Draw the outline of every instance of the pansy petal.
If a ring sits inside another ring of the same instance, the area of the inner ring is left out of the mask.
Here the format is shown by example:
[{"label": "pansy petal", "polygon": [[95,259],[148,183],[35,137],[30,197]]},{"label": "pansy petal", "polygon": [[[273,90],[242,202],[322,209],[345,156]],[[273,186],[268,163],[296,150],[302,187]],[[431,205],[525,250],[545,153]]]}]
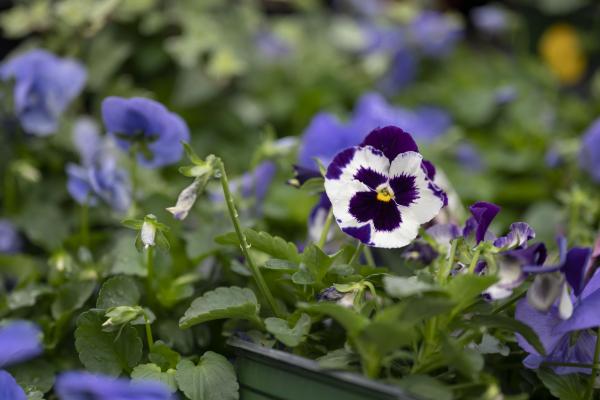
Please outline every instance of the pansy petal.
[{"label": "pansy petal", "polygon": [[584,286],[584,282],[587,270],[590,265],[590,261],[592,253],[592,248],[586,248],[574,247],[568,251],[565,263],[562,270],[566,277],[568,283],[573,289],[575,295],[578,296],[582,291]]},{"label": "pansy petal", "polygon": [[[515,314],[515,318],[529,326],[535,331],[547,353],[551,353],[563,336],[561,333],[557,333],[554,328],[563,321],[556,315],[555,310],[547,313],[540,312],[531,307],[527,300],[523,299],[517,303]],[[520,347],[527,352],[531,354],[539,355],[533,346],[530,345],[521,335],[517,334],[517,340]]]},{"label": "pansy petal", "polygon": [[34,324],[27,321],[16,321],[0,328],[0,368],[13,364],[31,359],[41,354],[43,350],[41,342],[41,330]]},{"label": "pansy petal", "polygon": [[537,310],[544,312],[548,311],[552,306],[560,295],[564,284],[563,276],[556,272],[554,273],[550,273],[540,274],[536,276],[532,284],[527,291],[527,300],[531,306]]},{"label": "pansy petal", "polygon": [[27,396],[24,391],[17,383],[13,376],[12,376],[6,371],[0,369],[0,400],[26,400]]},{"label": "pansy petal", "polygon": [[562,334],[569,332],[592,328],[600,327],[600,314],[598,311],[600,308],[600,291],[596,291],[588,296],[577,304],[570,318],[566,320],[556,327],[555,331]]},{"label": "pansy petal", "polygon": [[410,134],[395,126],[387,126],[382,128],[376,129],[369,133],[360,146],[371,146],[383,152],[389,160],[394,160],[399,154],[410,151],[418,153],[418,147]]},{"label": "pansy petal", "polygon": [[486,202],[477,202],[469,208],[477,224],[477,227],[475,233],[475,237],[477,244],[485,239],[485,235],[489,227],[489,226],[500,210],[500,207],[492,203]]},{"label": "pansy petal", "polygon": [[518,222],[511,224],[509,233],[505,236],[499,238],[494,241],[494,246],[501,249],[507,249],[519,247],[526,246],[528,241],[535,238],[535,232],[527,223],[521,222]]},{"label": "pansy petal", "polygon": [[418,230],[420,225],[414,218],[401,215],[402,221],[398,228],[389,231],[379,230],[372,230],[371,235],[371,245],[383,248],[397,248],[406,246],[414,240],[418,234]]}]

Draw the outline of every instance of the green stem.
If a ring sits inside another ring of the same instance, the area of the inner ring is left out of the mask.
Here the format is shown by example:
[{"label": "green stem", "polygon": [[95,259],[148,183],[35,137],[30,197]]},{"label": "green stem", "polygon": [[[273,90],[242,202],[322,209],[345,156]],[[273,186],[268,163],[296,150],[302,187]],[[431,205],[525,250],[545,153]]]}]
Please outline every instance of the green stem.
[{"label": "green stem", "polygon": [[479,246],[475,251],[475,252],[472,258],[471,262],[469,266],[468,273],[470,274],[474,274],[476,266],[480,256],[481,252],[481,248]]},{"label": "green stem", "polygon": [[597,336],[596,340],[594,356],[592,369],[589,381],[587,392],[588,396],[586,397],[590,400],[593,400],[594,386],[598,370],[598,363],[600,356],[600,327],[597,330]]},{"label": "green stem", "polygon": [[323,249],[326,243],[328,234],[329,233],[333,218],[333,213],[332,208],[330,208],[322,231],[320,237],[318,244],[319,248]]},{"label": "green stem", "polygon": [[446,282],[447,277],[451,270],[454,263],[458,242],[458,240],[454,240],[451,244],[450,252],[446,266],[441,266],[438,271],[438,283],[442,283]]},{"label": "green stem", "polygon": [[146,315],[144,315],[145,322],[145,326],[146,334],[148,345],[148,349],[150,350],[154,344],[154,342],[150,324]]},{"label": "green stem", "polygon": [[371,267],[376,267],[375,261],[373,256],[371,248],[367,246],[365,246],[363,252],[364,255],[368,265]]},{"label": "green stem", "polygon": [[81,217],[80,236],[81,246],[89,248],[90,244],[89,231],[89,205],[87,199],[81,206]]},{"label": "green stem", "polygon": [[349,265],[353,265],[358,259],[364,247],[364,244],[361,242],[359,242],[356,248],[356,249],[348,263]]},{"label": "green stem", "polygon": [[229,185],[224,165],[221,159],[217,159],[216,164],[220,174],[220,179],[226,203],[228,208],[229,214],[239,241],[242,252],[251,271],[259,290],[269,305],[276,317],[283,318],[284,316],[279,307],[258,267],[255,264],[249,252],[250,246],[247,241],[246,237],[242,230],[238,213],[236,209],[233,197],[230,191]]},{"label": "green stem", "polygon": [[129,150],[130,167],[131,191],[131,204],[130,211],[131,215],[135,215],[137,210],[137,202],[138,180],[138,176],[137,151],[137,145],[132,144]]},{"label": "green stem", "polygon": [[149,246],[146,250],[146,257],[147,279],[147,294],[150,298],[150,296],[153,291],[154,271],[154,246]]}]

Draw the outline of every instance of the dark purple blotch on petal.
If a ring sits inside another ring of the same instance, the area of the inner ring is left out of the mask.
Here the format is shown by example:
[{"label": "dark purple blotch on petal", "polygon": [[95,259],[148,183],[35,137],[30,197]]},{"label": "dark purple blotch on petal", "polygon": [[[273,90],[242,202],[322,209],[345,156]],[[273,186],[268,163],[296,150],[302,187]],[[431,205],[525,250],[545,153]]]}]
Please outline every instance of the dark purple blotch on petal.
[{"label": "dark purple blotch on petal", "polygon": [[568,283],[573,289],[575,296],[579,296],[584,288],[587,269],[591,265],[590,260],[592,252],[592,248],[587,248],[575,247],[568,251],[564,265],[562,270],[566,277]]},{"label": "dark purple blotch on petal", "polygon": [[500,207],[492,203],[486,202],[477,202],[469,208],[472,215],[477,225],[475,233],[475,237],[477,244],[484,240],[485,236],[490,224],[499,212],[500,211]]},{"label": "dark purple blotch on petal", "polygon": [[400,213],[396,205],[393,201],[386,202],[377,200],[377,192],[357,192],[350,201],[349,208],[349,212],[360,222],[368,222],[372,220],[376,230],[381,231],[391,231],[399,227],[402,221]]},{"label": "dark purple blotch on petal", "polygon": [[343,232],[357,239],[366,244],[370,244],[371,234],[371,229],[369,223],[360,227],[352,227],[342,228]]},{"label": "dark purple blotch on petal", "polygon": [[393,191],[394,191],[395,201],[398,205],[407,207],[414,202],[419,198],[419,193],[416,184],[416,179],[414,176],[406,175],[401,175],[395,177],[390,180],[389,184]]},{"label": "dark purple blotch on petal", "polygon": [[370,168],[361,167],[353,177],[366,185],[373,190],[376,190],[377,187],[387,181],[387,177],[375,171]]},{"label": "dark purple blotch on petal", "polygon": [[356,151],[355,146],[350,148],[346,149],[337,154],[329,166],[327,170],[326,177],[328,179],[339,179],[342,174],[343,170],[352,160]]},{"label": "dark purple blotch on petal", "polygon": [[410,151],[418,152],[418,147],[410,134],[395,126],[388,126],[373,130],[365,139],[360,146],[371,146],[383,152],[386,157],[391,161],[395,159],[399,154]]},{"label": "dark purple blotch on petal", "polygon": [[427,160],[423,160],[421,166],[424,171],[426,174],[427,178],[433,181],[435,177],[436,173],[436,169],[434,165],[434,164]]},{"label": "dark purple blotch on petal", "polygon": [[432,182],[429,182],[428,185],[429,190],[431,190],[435,196],[439,198],[441,201],[444,208],[448,205],[448,197],[445,191],[439,187],[439,186]]}]

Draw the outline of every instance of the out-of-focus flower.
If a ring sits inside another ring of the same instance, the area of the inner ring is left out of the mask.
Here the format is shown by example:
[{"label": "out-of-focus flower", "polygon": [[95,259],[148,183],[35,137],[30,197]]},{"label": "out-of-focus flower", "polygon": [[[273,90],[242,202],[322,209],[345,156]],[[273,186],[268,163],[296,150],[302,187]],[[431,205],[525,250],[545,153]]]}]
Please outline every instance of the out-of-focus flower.
[{"label": "out-of-focus flower", "polygon": [[597,118],[583,135],[580,153],[580,164],[581,168],[587,171],[595,182],[600,183],[600,118]]},{"label": "out-of-focus flower", "polygon": [[167,211],[173,214],[174,218],[178,220],[184,220],[195,203],[197,198],[199,189],[202,186],[202,182],[200,178],[196,178],[193,182],[181,191],[179,195],[175,206],[166,208]]},{"label": "out-of-focus flower", "polygon": [[550,26],[541,37],[539,45],[539,51],[544,61],[557,78],[564,84],[575,84],[581,79],[586,70],[587,64],[587,60],[579,37],[575,29],[567,24],[562,23]]},{"label": "out-of-focus flower", "polygon": [[127,173],[118,167],[116,157],[109,138],[103,140],[94,121],[88,118],[82,118],[77,121],[74,130],[74,140],[81,157],[82,165],[67,164],[66,170],[68,177],[67,188],[72,197],[79,203],[94,206],[100,201],[105,202],[117,211],[123,212],[128,209],[131,203],[131,191]]},{"label": "out-of-focus flower", "polygon": [[453,49],[456,43],[462,36],[463,32],[461,24],[455,17],[437,11],[429,10],[425,10],[410,23],[408,34],[412,42],[424,55],[435,58],[443,57],[449,54]]},{"label": "out-of-focus flower", "polygon": [[[600,315],[597,311],[600,306],[600,272],[596,271],[586,284],[585,278],[589,265],[589,257],[573,257],[571,261],[566,261],[562,268],[567,268],[567,282],[573,291],[572,295],[566,294],[573,303],[568,318],[565,317],[562,304],[564,295],[560,295],[559,305],[551,305],[547,311],[539,311],[534,308],[528,298],[521,300],[517,305],[515,318],[530,326],[538,335],[546,351],[546,357],[540,354],[521,336],[517,335],[518,342],[521,348],[529,354],[523,362],[527,368],[536,369],[544,362],[588,364],[593,363],[595,346],[598,338],[586,330],[600,326]],[[582,373],[591,374],[590,368],[580,367],[555,366],[551,368],[558,374]],[[576,279],[570,279],[569,275]]]},{"label": "out-of-focus flower", "polygon": [[22,388],[18,384],[12,375],[7,372],[3,370],[0,370],[0,399],[5,400],[27,400],[27,396]]},{"label": "out-of-focus flower", "polygon": [[292,47],[282,38],[272,31],[264,29],[258,32],[255,36],[254,42],[261,56],[269,60],[278,60],[290,55],[292,51]]},{"label": "out-of-focus flower", "polygon": [[154,381],[131,381],[127,379],[116,379],[113,377],[97,374],[93,374],[85,372],[67,372],[59,376],[56,382],[55,390],[60,400],[80,400],[90,398],[97,400],[169,400],[173,399],[169,389],[165,385],[160,382]]},{"label": "out-of-focus flower", "polygon": [[475,148],[470,142],[465,142],[458,145],[455,149],[455,156],[457,161],[464,167],[472,171],[480,171],[483,167],[483,161],[481,157]]},{"label": "out-of-focus flower", "polygon": [[40,329],[32,323],[27,321],[16,321],[0,328],[0,369],[20,362],[26,361],[41,354],[43,350],[41,342],[41,338],[42,334]]},{"label": "out-of-focus flower", "polygon": [[378,88],[384,93],[391,95],[396,93],[413,82],[418,72],[419,60],[410,49],[403,48],[396,51],[393,55],[391,59],[390,65],[383,77],[378,83]]},{"label": "out-of-focus flower", "polygon": [[423,160],[412,137],[401,129],[393,126],[373,130],[365,139],[360,146],[350,147],[337,154],[327,169],[325,184],[326,193],[332,203],[333,213],[340,228],[347,234],[371,246],[389,248],[405,246],[417,237],[419,226],[435,217],[444,205],[443,197],[432,189],[432,183],[423,164]]},{"label": "out-of-focus flower", "polygon": [[114,137],[119,147],[125,151],[134,151],[140,164],[148,168],[154,168],[176,163],[181,159],[183,152],[182,141],[188,142],[190,137],[188,127],[182,118],[166,109],[161,103],[145,98],[134,98],[128,99],[117,97],[107,97],[102,104],[102,115],[104,123],[110,135]]},{"label": "out-of-focus flower", "polygon": [[60,116],[65,110],[69,104],[83,89],[86,78],[86,72],[83,66],[75,60],[58,57],[44,50],[36,49],[10,59],[0,67],[0,80],[14,80],[14,88],[13,97],[15,112],[25,132],[36,135],[45,136],[56,132]]},{"label": "out-of-focus flower", "polygon": [[508,26],[508,16],[506,11],[502,8],[495,4],[486,5],[474,8],[471,12],[472,21],[475,27],[480,31],[490,35],[496,35],[501,34],[507,30]]},{"label": "out-of-focus flower", "polygon": [[495,100],[497,105],[504,105],[512,102],[517,99],[518,95],[518,91],[514,86],[510,85],[506,85],[498,88],[495,92]]},{"label": "out-of-focus flower", "polygon": [[21,249],[23,244],[21,238],[19,234],[11,222],[7,220],[0,220],[0,253],[11,254],[18,253]]},{"label": "out-of-focus flower", "polygon": [[[268,192],[269,187],[276,172],[276,164],[271,161],[264,161],[251,171],[244,174],[240,177],[233,179],[229,182],[230,190],[236,195],[240,196],[245,199],[250,199],[254,200],[254,204],[257,208],[256,212],[261,212],[261,206]],[[223,193],[219,189],[211,192],[210,196],[213,201],[220,202],[224,201]]]}]

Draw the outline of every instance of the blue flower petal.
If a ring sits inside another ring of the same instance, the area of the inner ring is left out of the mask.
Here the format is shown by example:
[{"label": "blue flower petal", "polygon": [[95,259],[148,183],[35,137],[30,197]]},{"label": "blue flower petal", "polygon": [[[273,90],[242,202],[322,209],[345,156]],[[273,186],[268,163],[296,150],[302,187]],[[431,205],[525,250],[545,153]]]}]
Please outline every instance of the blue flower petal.
[{"label": "blue flower petal", "polygon": [[34,324],[27,321],[17,321],[0,328],[0,368],[31,359],[41,354],[43,350],[41,342],[41,338],[42,334],[39,328]]}]

